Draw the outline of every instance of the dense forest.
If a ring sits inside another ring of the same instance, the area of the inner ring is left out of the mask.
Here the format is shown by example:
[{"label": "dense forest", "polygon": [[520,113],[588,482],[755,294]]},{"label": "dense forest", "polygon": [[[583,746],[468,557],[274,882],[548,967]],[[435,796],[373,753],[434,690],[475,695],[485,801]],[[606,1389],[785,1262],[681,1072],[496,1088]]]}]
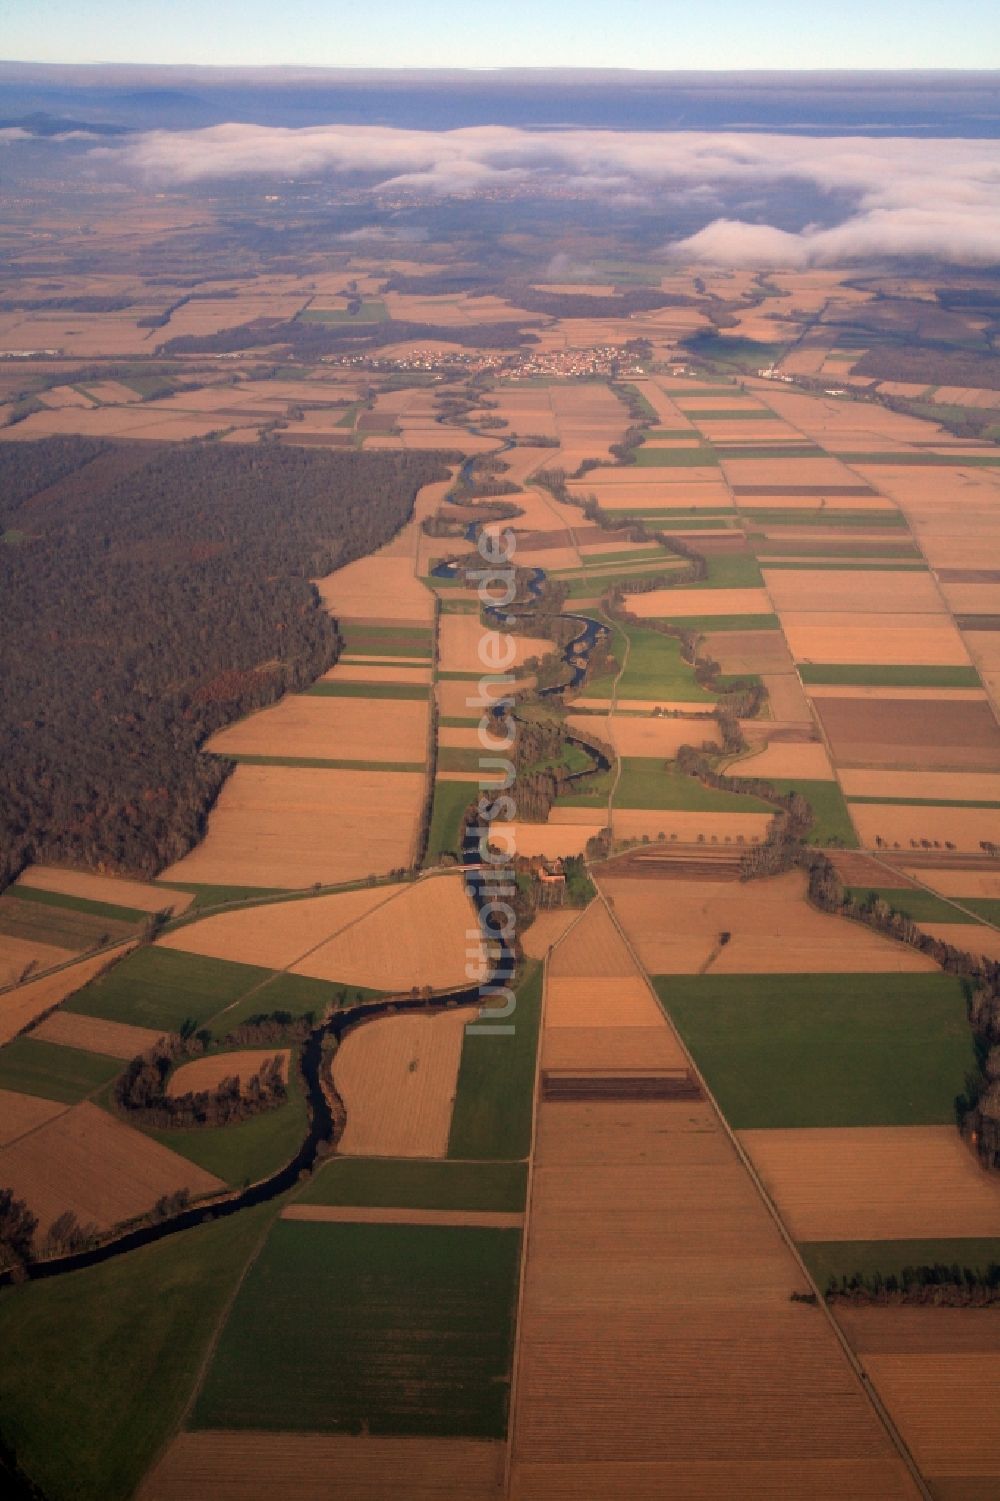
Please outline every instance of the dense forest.
[{"label": "dense forest", "polygon": [[[5,605],[0,667],[5,689],[0,718],[0,887],[31,860],[81,863],[151,875],[186,852],[200,835],[205,815],[228,772],[228,764],[197,753],[203,739],[217,728],[311,680],[335,661],[339,637],[310,580],[382,545],[406,519],[421,485],[448,477],[438,454],[330,453],[271,446],[196,444],[154,449],[73,438],[0,445],[0,588]],[[103,485],[91,484],[87,473],[100,469]]]},{"label": "dense forest", "polygon": [[176,337],[159,346],[159,352],[172,355],[198,353],[228,353],[275,346],[287,346],[299,359],[310,360],[333,354],[373,350],[398,343],[444,341],[474,348],[513,349],[537,341],[511,321],[470,325],[444,326],[389,319],[379,322],[270,321],[261,319],[212,333]]}]

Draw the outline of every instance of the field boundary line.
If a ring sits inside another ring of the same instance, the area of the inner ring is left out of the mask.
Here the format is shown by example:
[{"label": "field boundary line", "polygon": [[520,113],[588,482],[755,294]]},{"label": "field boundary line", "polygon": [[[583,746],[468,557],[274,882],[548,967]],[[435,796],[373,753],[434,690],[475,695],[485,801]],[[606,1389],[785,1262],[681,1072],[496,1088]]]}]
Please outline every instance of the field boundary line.
[{"label": "field boundary line", "polygon": [[726,1118],[691,1053],[658,996],[645,967],[607,898],[598,886],[599,896],[668,1027],[675,1037],[711,1108],[803,1278],[813,1294],[848,1363],[886,1434],[909,1473],[923,1501],[934,1501],[934,1497],[909,1449],[867,1373],[836,1320],[748,1154]]}]

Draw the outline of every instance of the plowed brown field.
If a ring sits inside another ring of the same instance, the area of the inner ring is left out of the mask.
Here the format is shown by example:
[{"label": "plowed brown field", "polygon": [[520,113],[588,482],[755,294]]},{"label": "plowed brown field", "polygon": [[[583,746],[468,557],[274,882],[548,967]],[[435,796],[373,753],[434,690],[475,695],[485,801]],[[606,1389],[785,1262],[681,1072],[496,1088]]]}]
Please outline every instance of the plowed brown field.
[{"label": "plowed brown field", "polygon": [[466,1440],[213,1431],[179,1434],[138,1491],[137,1501],[192,1501],[199,1496],[216,1501],[275,1501],[275,1497],[292,1496],[298,1501],[371,1501],[384,1501],[397,1495],[411,1501],[498,1501],[502,1493],[504,1445]]},{"label": "plowed brown field", "polygon": [[46,1125],[0,1150],[0,1180],[26,1202],[38,1219],[42,1235],[62,1212],[72,1210],[82,1224],[93,1222],[103,1229],[150,1210],[159,1198],[186,1188],[195,1196],[224,1187],[218,1178],[85,1101],[60,1114]]},{"label": "plowed brown field", "polygon": [[1000,1184],[984,1172],[952,1126],[915,1127],[808,1128],[741,1132],[741,1138],[794,1238],[801,1240],[877,1240],[1000,1235]]}]

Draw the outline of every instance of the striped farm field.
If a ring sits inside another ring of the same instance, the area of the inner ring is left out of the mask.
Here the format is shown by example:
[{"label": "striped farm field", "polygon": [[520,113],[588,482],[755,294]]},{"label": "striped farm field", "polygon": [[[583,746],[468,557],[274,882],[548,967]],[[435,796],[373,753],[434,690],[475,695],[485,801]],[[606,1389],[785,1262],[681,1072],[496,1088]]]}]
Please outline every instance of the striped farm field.
[{"label": "striped farm field", "polygon": [[300,1501],[329,1501],[331,1475],[335,1475],[338,1492],[346,1501],[383,1501],[386,1497],[405,1494],[409,1501],[497,1501],[502,1481],[504,1449],[500,1442],[480,1440],[212,1430],[179,1433],[138,1492],[136,1501],[188,1501],[195,1495],[211,1496],[218,1501],[271,1501],[288,1489]]},{"label": "striped farm field", "polygon": [[[511,1495],[521,1501],[598,1496],[622,1501],[671,1495],[772,1501],[777,1496],[893,1501],[916,1495],[818,1309],[792,1303],[802,1275],[708,1104],[694,1101],[562,1101],[543,1098],[539,1105],[512,1446]],[[601,903],[595,903],[555,950],[549,965],[549,985],[584,986],[587,962],[602,954],[608,1006],[625,980],[650,994]],[[574,1067],[602,1068],[605,1039],[635,1033],[634,1067],[649,1066],[651,1030],[672,1035],[664,1019],[616,1031],[556,1026],[552,1034],[575,1034]],[[547,999],[543,1059],[548,1055],[552,993]]]},{"label": "striped farm field", "polygon": [[[520,1242],[519,1231],[420,1226],[278,1221],[242,1285],[223,1328],[195,1404],[190,1425],[196,1429],[243,1429],[385,1435],[504,1438]],[[310,1352],[326,1349],[332,1358],[316,1362]]]},{"label": "striped farm field", "polygon": [[1000,1184],[983,1171],[952,1123],[935,1126],[856,1127],[833,1129],[743,1130],[740,1137],[793,1236],[803,1242],[902,1240],[967,1237],[1000,1237]]},{"label": "striped farm field", "polygon": [[1000,1487],[1000,1429],[994,1397],[1000,1374],[1000,1316],[995,1309],[907,1308],[855,1308],[837,1304],[836,1316],[936,1496],[952,1501],[995,1495]]}]

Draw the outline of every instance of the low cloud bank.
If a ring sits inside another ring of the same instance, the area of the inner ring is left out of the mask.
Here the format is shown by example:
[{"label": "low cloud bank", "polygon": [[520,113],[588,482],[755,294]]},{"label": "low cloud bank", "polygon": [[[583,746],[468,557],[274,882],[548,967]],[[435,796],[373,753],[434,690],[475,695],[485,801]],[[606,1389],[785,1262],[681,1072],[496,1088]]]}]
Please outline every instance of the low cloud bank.
[{"label": "low cloud bank", "polygon": [[958,262],[985,263],[1000,261],[1000,143],[991,140],[827,137],[695,132],[529,131],[505,127],[479,127],[440,132],[335,125],[294,129],[229,124],[199,131],[153,131],[94,153],[159,185],[173,185],[271,174],[286,177],[364,173],[376,193],[406,190],[442,195],[488,188],[532,189],[559,186],[623,203],[663,201],[666,227],[670,195],[731,194],[786,181],[849,198],[853,207],[835,227],[808,226],[794,233],[771,225],[721,217],[669,249],[683,259],[755,265],[796,267],[866,257],[930,255]]}]

